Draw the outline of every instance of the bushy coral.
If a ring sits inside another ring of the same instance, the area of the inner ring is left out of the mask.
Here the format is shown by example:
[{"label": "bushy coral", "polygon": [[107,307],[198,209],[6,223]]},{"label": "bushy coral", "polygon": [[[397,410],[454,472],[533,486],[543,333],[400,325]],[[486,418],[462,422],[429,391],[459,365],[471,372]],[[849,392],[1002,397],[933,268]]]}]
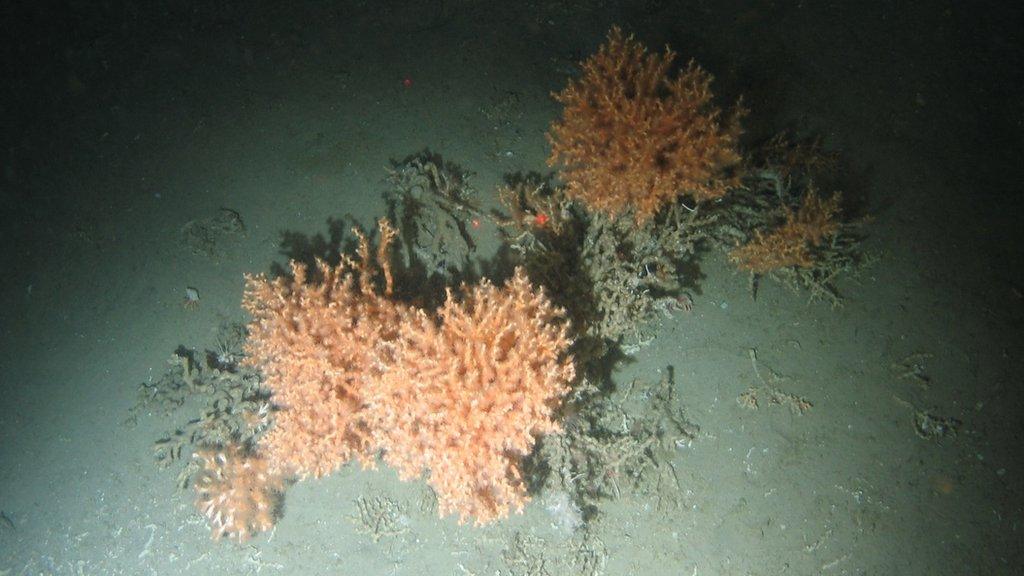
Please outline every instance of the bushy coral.
[{"label": "bushy coral", "polygon": [[254,317],[249,330],[248,361],[262,369],[276,409],[274,426],[257,443],[273,472],[302,477],[324,476],[355,457],[369,466],[378,452],[407,479],[429,470],[429,481],[439,495],[440,511],[486,523],[521,507],[527,499],[519,461],[530,453],[538,436],[558,429],[553,413],[574,375],[564,314],[518,270],[502,289],[485,282],[468,290],[460,301],[449,291],[446,303],[435,312],[416,309],[390,298],[392,280],[386,251],[396,232],[382,220],[382,239],[376,256],[385,280],[382,294],[374,288],[369,241],[360,235],[359,260],[347,259],[336,268],[319,261],[314,281],[304,266],[294,263],[292,279],[249,278],[244,305]]},{"label": "bushy coral", "polygon": [[538,436],[559,430],[553,414],[574,376],[573,362],[566,352],[570,344],[563,311],[552,305],[542,291],[534,289],[521,268],[501,289],[486,281],[466,291],[461,301],[451,293],[435,317],[420,311],[402,326],[393,366],[367,388],[367,418],[384,453],[384,459],[408,480],[429,471],[428,481],[438,495],[440,514],[457,513],[462,521],[472,518],[480,525],[521,509],[527,498],[519,461],[531,452]]},{"label": "bushy coral", "polygon": [[361,418],[363,381],[379,372],[382,365],[377,354],[398,336],[398,327],[407,308],[386,297],[391,291],[392,278],[385,251],[394,238],[395,230],[382,219],[378,259],[384,278],[384,295],[378,295],[373,283],[373,264],[368,240],[360,234],[359,261],[347,258],[336,268],[318,261],[314,281],[304,265],[292,262],[292,278],[280,277],[270,281],[262,276],[248,277],[243,306],[252,315],[246,361],[261,369],[277,410],[273,427],[259,442],[274,470],[303,477],[327,475],[354,457],[371,466],[374,447],[372,435]]},{"label": "bushy coral", "polygon": [[710,74],[692,62],[674,78],[669,74],[676,55],[668,48],[664,54],[649,54],[641,44],[615,26],[602,47],[584,62],[582,75],[554,97],[564,106],[562,118],[551,126],[548,136],[551,145],[550,166],[561,165],[567,196],[583,201],[592,209],[616,215],[630,209],[638,222],[651,218],[662,207],[684,194],[699,202],[720,197],[737,181],[736,169],[742,159],[737,149],[742,110],[739,106],[726,119],[712,101]]},{"label": "bushy coral", "polygon": [[243,541],[260,532],[269,530],[274,524],[276,512],[284,486],[282,477],[271,470],[266,460],[260,456],[249,453],[242,444],[232,443],[222,447],[208,447],[196,451],[194,457],[199,463],[200,468],[195,478],[196,506],[209,522],[214,540],[223,537]]},{"label": "bushy coral", "polygon": [[855,216],[858,207],[838,192],[822,196],[818,191],[818,183],[832,187],[839,164],[836,155],[823,149],[819,139],[780,133],[752,151],[748,158],[742,185],[703,212],[712,217],[707,231],[710,244],[724,251],[737,268],[749,273],[751,293],[755,298],[761,280],[768,277],[794,291],[809,293],[811,300],[825,300],[837,307],[843,301],[835,282],[840,276],[854,273],[874,259],[863,248],[863,226],[868,219]]},{"label": "bushy coral", "polygon": [[811,251],[827,237],[835,233],[838,227],[837,217],[840,197],[838,193],[823,201],[813,188],[807,191],[802,198],[800,208],[796,211],[785,209],[785,221],[777,228],[769,232],[755,231],[753,239],[748,243],[733,250],[730,254],[730,259],[741,269],[757,274],[761,274],[788,267],[812,267],[816,261]]},{"label": "bushy coral", "polygon": [[[629,215],[611,216],[604,213],[586,210],[581,204],[565,198],[564,188],[554,186],[537,175],[527,174],[506,178],[507,184],[499,190],[499,197],[509,216],[501,215],[497,221],[512,251],[528,270],[531,278],[549,290],[556,302],[565,308],[574,328],[576,358],[584,363],[604,356],[612,346],[629,355],[650,340],[643,333],[646,324],[659,317],[667,317],[681,309],[686,297],[684,287],[691,279],[683,277],[682,271],[695,257],[709,222],[702,211],[691,211],[677,205],[668,207],[649,220],[639,224]],[[543,226],[536,223],[537,215],[551,214]]]}]

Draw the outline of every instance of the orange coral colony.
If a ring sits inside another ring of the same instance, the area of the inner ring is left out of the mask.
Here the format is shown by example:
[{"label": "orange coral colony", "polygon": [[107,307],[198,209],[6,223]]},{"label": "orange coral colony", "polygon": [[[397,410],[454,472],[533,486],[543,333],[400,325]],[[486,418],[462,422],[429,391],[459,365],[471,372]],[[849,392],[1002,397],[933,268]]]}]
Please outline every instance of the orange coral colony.
[{"label": "orange coral colony", "polygon": [[[383,220],[376,258],[381,273],[375,275],[369,241],[360,234],[359,260],[345,259],[337,268],[318,261],[316,281],[310,281],[306,267],[292,263],[293,278],[249,277],[244,302],[251,316],[247,361],[261,369],[276,408],[274,425],[256,445],[272,474],[303,478],[325,476],[355,457],[369,467],[378,452],[407,479],[426,473],[439,498],[439,512],[483,524],[521,509],[528,498],[520,470],[521,459],[532,451],[539,435],[559,430],[553,415],[575,374],[564,311],[552,304],[543,291],[534,288],[521,268],[501,289],[485,281],[456,297],[450,290],[445,304],[433,314],[392,300],[387,248],[396,232]],[[383,293],[375,289],[376,276],[383,276]]]},{"label": "orange coral colony", "polygon": [[194,456],[200,467],[195,480],[196,506],[210,523],[213,539],[219,539],[226,536],[241,542],[260,532],[268,530],[274,525],[276,509],[283,489],[282,478],[270,471],[267,462],[260,456],[248,453],[242,445],[231,444],[221,448],[206,448],[198,450]]},{"label": "orange coral colony", "polygon": [[549,166],[561,165],[567,195],[598,211],[616,215],[632,209],[637,222],[649,220],[662,207],[684,194],[699,202],[719,198],[738,181],[735,172],[742,159],[737,149],[742,110],[739,106],[726,120],[712,102],[711,75],[692,62],[673,79],[668,75],[676,54],[668,48],[663,55],[649,54],[642,45],[615,26],[599,51],[584,62],[582,76],[554,97],[564,106],[563,117],[552,125],[547,137],[552,147]]},{"label": "orange coral colony", "polygon": [[[273,428],[260,439],[260,446],[274,470],[288,475],[320,477],[329,474],[355,457],[370,466],[375,448],[372,435],[361,418],[363,381],[379,372],[378,351],[396,338],[405,307],[375,292],[373,284],[374,268],[368,240],[358,232],[360,261],[346,259],[336,268],[318,260],[315,283],[309,280],[306,266],[292,262],[292,279],[281,277],[271,281],[261,276],[248,277],[243,306],[252,315],[246,361],[261,369],[276,408]],[[382,219],[378,263],[385,279],[385,295],[391,292],[391,271],[385,253],[396,232],[392,226]]]},{"label": "orange coral colony", "polygon": [[514,276],[500,289],[485,281],[467,291],[460,302],[450,292],[436,319],[420,311],[403,327],[394,365],[367,390],[369,420],[384,451],[384,459],[407,480],[429,471],[428,481],[437,493],[440,514],[457,513],[462,522],[471,517],[480,525],[521,510],[528,497],[519,466],[521,458],[530,454],[539,435],[560,430],[553,415],[574,376],[573,362],[566,352],[570,344],[563,310],[552,305],[543,292],[533,288],[522,269],[517,269]]},{"label": "orange coral colony", "polygon": [[786,219],[780,227],[766,234],[760,231],[755,232],[754,237],[750,242],[733,250],[728,257],[740,268],[755,274],[761,274],[786,267],[810,267],[815,263],[810,249],[818,245],[827,237],[835,233],[838,227],[836,216],[839,210],[840,195],[837,193],[827,200],[823,200],[812,187],[804,195],[799,209],[795,213],[791,210],[786,210]]}]

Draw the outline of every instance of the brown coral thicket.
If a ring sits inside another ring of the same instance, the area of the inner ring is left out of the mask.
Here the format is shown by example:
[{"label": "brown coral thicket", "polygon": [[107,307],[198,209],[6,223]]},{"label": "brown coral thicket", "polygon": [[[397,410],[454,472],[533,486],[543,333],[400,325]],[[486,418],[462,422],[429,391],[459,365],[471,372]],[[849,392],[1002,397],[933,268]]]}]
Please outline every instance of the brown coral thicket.
[{"label": "brown coral thicket", "polygon": [[754,171],[770,174],[776,180],[786,182],[797,176],[828,175],[836,172],[838,161],[838,154],[824,150],[820,138],[810,138],[796,139],[791,133],[783,131],[773,136],[750,158]]},{"label": "brown coral thicket", "polygon": [[692,62],[674,78],[669,75],[676,54],[668,48],[664,54],[651,54],[639,43],[616,27],[612,29],[605,44],[583,63],[583,75],[554,97],[564,106],[562,118],[552,124],[548,137],[552,149],[548,164],[561,166],[568,196],[585,202],[590,208],[615,215],[632,208],[637,221],[647,220],[666,204],[685,194],[699,202],[720,197],[738,181],[735,172],[741,160],[737,147],[742,111],[740,107],[726,119],[712,101],[710,74]]},{"label": "brown coral thicket", "polygon": [[787,208],[784,222],[777,228],[767,233],[756,231],[752,240],[730,252],[729,258],[741,269],[757,274],[761,274],[782,268],[795,267],[810,267],[814,265],[813,248],[818,245],[827,237],[835,233],[839,225],[836,217],[839,211],[840,195],[837,193],[824,201],[812,187],[804,194],[799,209],[795,212]]},{"label": "brown coral thicket", "polygon": [[194,482],[196,494],[196,506],[209,522],[214,540],[223,537],[243,541],[260,532],[268,530],[273,526],[277,507],[284,487],[282,477],[271,470],[266,460],[260,456],[250,453],[241,445],[233,443],[222,447],[210,447],[197,450],[194,455],[200,466]]},{"label": "brown coral thicket", "polygon": [[539,435],[559,430],[553,413],[575,375],[572,360],[566,353],[570,344],[563,310],[554,306],[543,293],[533,287],[521,268],[515,274],[501,289],[486,282],[467,290],[461,302],[449,292],[446,302],[435,317],[420,311],[403,327],[393,366],[367,388],[367,415],[388,462],[408,480],[429,471],[428,481],[438,495],[440,514],[457,513],[461,522],[471,517],[480,525],[521,509],[527,498],[519,461],[531,452]]},{"label": "brown coral thicket", "polygon": [[[380,353],[396,338],[405,307],[377,293],[374,287],[374,268],[369,241],[360,234],[359,260],[347,258],[336,268],[317,261],[316,280],[311,280],[306,266],[292,262],[292,278],[248,277],[243,306],[252,315],[246,361],[262,371],[277,410],[273,427],[260,439],[260,447],[275,470],[303,477],[319,477],[330,473],[354,457],[371,466],[375,447],[372,435],[361,418],[363,381],[376,375],[381,369]],[[391,274],[385,251],[394,237],[394,229],[382,220],[380,246],[377,257],[384,279],[384,295],[391,293]]]}]

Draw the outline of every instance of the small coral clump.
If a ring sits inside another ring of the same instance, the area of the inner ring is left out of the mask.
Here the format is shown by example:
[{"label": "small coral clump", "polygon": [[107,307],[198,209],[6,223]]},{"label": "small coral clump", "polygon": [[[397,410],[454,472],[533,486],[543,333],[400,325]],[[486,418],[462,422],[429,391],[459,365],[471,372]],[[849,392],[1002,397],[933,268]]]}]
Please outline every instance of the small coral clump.
[{"label": "small coral clump", "polygon": [[[374,446],[372,435],[361,418],[363,381],[380,371],[378,351],[398,336],[398,327],[405,308],[385,296],[391,293],[392,279],[386,252],[396,232],[384,219],[380,223],[381,239],[377,256],[384,277],[385,295],[378,295],[373,284],[373,264],[368,240],[360,234],[359,262],[348,258],[336,268],[317,261],[316,280],[311,282],[305,265],[292,262],[292,278],[248,277],[243,306],[252,315],[246,362],[262,371],[276,409],[274,426],[260,440],[260,449],[264,451],[274,470],[291,475],[323,477],[354,458],[372,466]],[[358,286],[353,273],[359,274]]]},{"label": "small coral clump", "polygon": [[583,63],[582,77],[554,96],[564,106],[563,117],[552,125],[548,137],[552,149],[548,165],[562,165],[567,196],[581,201],[591,208],[614,216],[631,209],[638,223],[650,219],[660,208],[686,194],[698,202],[718,198],[738,182],[737,168],[742,160],[737,148],[742,110],[739,106],[727,119],[712,102],[711,76],[692,61],[675,79],[668,75],[676,53],[648,54],[646,48],[615,26],[602,47]]},{"label": "small coral clump", "polygon": [[785,220],[781,226],[768,233],[756,231],[752,240],[746,244],[731,251],[729,257],[739,268],[755,274],[762,274],[783,268],[794,267],[812,267],[815,262],[812,250],[827,237],[835,233],[839,225],[836,218],[839,210],[840,194],[836,194],[824,201],[813,189],[809,189],[802,198],[800,208],[795,212],[787,208]]},{"label": "small coral clump", "polygon": [[195,477],[196,506],[209,522],[214,540],[226,537],[241,542],[260,532],[269,530],[274,524],[276,511],[284,488],[282,477],[270,470],[268,463],[263,457],[248,452],[244,446],[233,443],[223,447],[198,449],[193,456],[201,466]]},{"label": "small coral clump", "polygon": [[505,516],[512,510],[520,511],[528,497],[520,469],[520,460],[531,452],[538,436],[560,430],[553,415],[575,374],[563,310],[553,305],[542,291],[534,289],[521,267],[501,289],[485,281],[467,291],[460,302],[451,292],[436,318],[421,311],[402,327],[393,366],[367,388],[367,417],[384,452],[384,459],[407,480],[429,471],[428,482],[437,491],[440,514],[458,513],[461,522],[471,517],[480,525]]}]

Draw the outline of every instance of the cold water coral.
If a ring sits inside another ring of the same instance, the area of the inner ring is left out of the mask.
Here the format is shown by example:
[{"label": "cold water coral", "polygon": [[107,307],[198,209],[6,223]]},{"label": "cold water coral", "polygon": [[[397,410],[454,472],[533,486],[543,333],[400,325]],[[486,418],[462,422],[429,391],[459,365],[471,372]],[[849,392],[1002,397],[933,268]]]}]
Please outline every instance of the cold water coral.
[{"label": "cold water coral", "polygon": [[606,43],[582,64],[583,73],[554,98],[565,107],[561,119],[552,124],[548,136],[551,147],[549,165],[561,167],[568,197],[583,201],[589,208],[616,216],[630,207],[637,222],[648,220],[663,207],[683,194],[698,202],[722,197],[728,188],[738,183],[737,168],[742,158],[737,149],[742,107],[725,117],[712,102],[711,76],[693,62],[673,78],[670,73],[676,54],[668,48],[664,54],[649,54],[642,45],[616,27],[611,30]]},{"label": "cold water coral", "polygon": [[479,215],[475,189],[470,185],[471,173],[451,162],[447,162],[438,154],[425,150],[398,162],[392,162],[387,179],[392,188],[385,193],[389,216],[400,228],[406,266],[414,269],[421,268],[426,277],[435,276],[445,280],[462,277],[469,267],[471,256],[477,247],[469,232],[473,219]]},{"label": "cold water coral", "polygon": [[313,279],[305,265],[292,262],[292,277],[269,280],[261,276],[248,277],[243,307],[252,315],[246,362],[261,369],[276,408],[274,426],[260,440],[259,448],[264,451],[274,470],[300,476],[325,476],[355,457],[370,466],[375,445],[372,433],[361,419],[363,380],[374,377],[381,370],[380,349],[396,339],[405,307],[386,297],[392,290],[391,268],[386,253],[396,231],[383,219],[377,259],[384,281],[383,294],[378,294],[374,284],[375,268],[368,239],[359,233],[359,261],[348,257],[337,267],[318,261]]},{"label": "cold water coral", "polygon": [[220,447],[207,447],[196,451],[194,457],[201,465],[194,481],[197,507],[210,523],[214,539],[227,538],[243,541],[260,532],[269,530],[275,524],[275,516],[284,486],[282,477],[272,471],[264,458],[248,452],[242,444],[233,443]]},{"label": "cold water coral", "polygon": [[823,200],[814,189],[809,189],[802,198],[798,211],[785,210],[785,221],[777,228],[768,232],[755,231],[753,239],[748,243],[733,250],[730,254],[730,259],[741,269],[760,274],[787,267],[812,267],[815,262],[812,252],[813,248],[821,244],[823,240],[835,233],[838,227],[836,218],[839,208],[839,194],[833,194],[830,198]]},{"label": "cold water coral", "polygon": [[829,301],[836,307],[843,301],[834,282],[842,275],[854,273],[873,260],[874,256],[864,252],[862,227],[869,219],[863,215],[856,217],[857,203],[837,192],[827,195],[818,194],[818,182],[833,182],[838,161],[834,153],[823,150],[818,139],[798,138],[783,132],[750,153],[742,184],[704,211],[713,218],[707,230],[709,242],[725,252],[738,269],[749,272],[752,292],[755,297],[761,278],[771,278],[796,291],[809,293],[811,298]]},{"label": "cold water coral", "polygon": [[275,424],[257,443],[272,472],[301,477],[327,475],[354,457],[369,466],[378,452],[407,479],[429,471],[428,480],[438,494],[441,514],[455,513],[483,524],[522,507],[526,497],[519,460],[530,453],[538,436],[558,429],[553,413],[574,375],[564,314],[519,271],[500,289],[486,282],[467,290],[461,300],[449,291],[446,303],[434,313],[414,308],[390,298],[392,280],[386,251],[396,232],[383,220],[377,258],[385,282],[382,290],[375,289],[369,240],[360,235],[359,260],[347,259],[337,268],[319,262],[314,280],[303,265],[293,264],[293,277],[269,281],[261,277],[249,278],[244,304],[254,318],[249,328],[248,361],[262,370],[275,407]]},{"label": "cold water coral", "polygon": [[384,453],[384,460],[409,480],[429,471],[427,480],[437,493],[440,514],[458,513],[461,522],[471,518],[480,525],[521,509],[528,497],[519,462],[531,452],[538,436],[559,430],[554,414],[575,373],[563,310],[554,306],[543,292],[534,288],[521,268],[501,289],[486,281],[466,290],[461,301],[451,292],[436,317],[420,310],[402,326],[393,365],[366,388],[367,418]]},{"label": "cold water coral", "polygon": [[[532,279],[549,289],[555,301],[566,309],[575,329],[577,359],[587,361],[604,355],[610,346],[618,346],[622,352],[634,352],[650,338],[642,334],[646,324],[659,317],[668,317],[685,303],[684,284],[693,280],[683,276],[681,270],[694,260],[710,223],[701,211],[690,211],[680,206],[671,206],[639,225],[629,213],[613,217],[598,211],[589,211],[580,203],[565,199],[564,187],[551,186],[549,181],[534,174],[507,176],[507,184],[499,189],[499,199],[508,212],[495,218],[512,251],[528,270]],[[535,216],[552,214],[542,227],[535,224]]]}]

